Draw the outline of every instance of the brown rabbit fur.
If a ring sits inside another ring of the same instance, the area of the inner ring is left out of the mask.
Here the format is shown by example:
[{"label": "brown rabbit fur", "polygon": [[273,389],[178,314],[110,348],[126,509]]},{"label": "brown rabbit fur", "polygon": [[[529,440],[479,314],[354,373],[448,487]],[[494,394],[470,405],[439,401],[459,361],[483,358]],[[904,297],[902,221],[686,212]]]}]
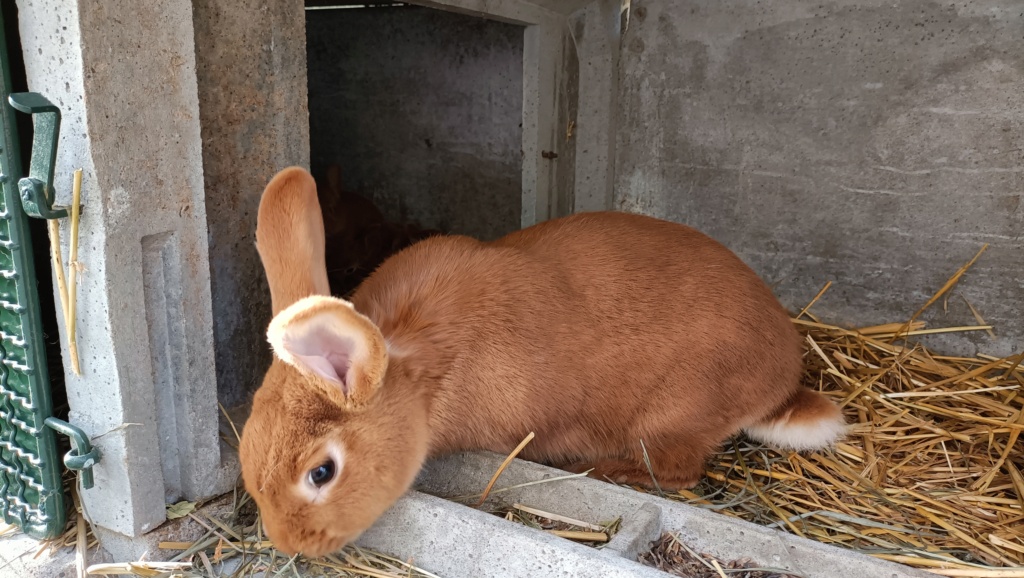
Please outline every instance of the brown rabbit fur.
[{"label": "brown rabbit fur", "polygon": [[376,205],[369,199],[357,193],[345,191],[343,187],[341,168],[336,164],[330,164],[317,181],[318,198],[323,214],[326,243],[325,257],[328,279],[332,295],[347,296],[378,266],[390,255],[418,241],[434,235],[440,235],[441,231],[421,228],[412,223],[394,223],[387,221]]},{"label": "brown rabbit fur", "polygon": [[845,425],[835,404],[800,385],[802,347],[788,315],[757,275],[724,246],[683,225],[623,212],[585,213],[545,222],[487,244],[460,235],[426,239],[390,257],[356,291],[351,302],[329,297],[324,265],[323,228],[313,180],[304,170],[292,167],[279,173],[265,189],[258,216],[257,241],[271,288],[274,316],[267,334],[276,354],[243,432],[240,452],[244,484],[259,506],[268,535],[282,551],[316,556],[335,551],[364,531],[408,489],[427,458],[461,450],[511,451],[531,430],[537,435],[520,456],[619,482],[651,485],[651,473],[642,460],[645,446],[656,482],[664,489],[689,488],[701,479],[706,458],[727,438],[740,432],[786,448],[811,449],[827,446],[840,436]]}]

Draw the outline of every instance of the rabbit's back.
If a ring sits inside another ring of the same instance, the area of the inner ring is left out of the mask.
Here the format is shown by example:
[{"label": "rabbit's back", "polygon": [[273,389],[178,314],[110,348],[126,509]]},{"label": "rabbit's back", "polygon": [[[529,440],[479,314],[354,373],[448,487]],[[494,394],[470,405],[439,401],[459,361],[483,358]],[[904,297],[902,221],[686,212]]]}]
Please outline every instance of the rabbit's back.
[{"label": "rabbit's back", "polygon": [[426,239],[391,258],[359,288],[352,302],[378,325],[399,358],[417,367],[433,397],[432,444],[435,453],[481,447],[505,452],[531,430],[538,434],[523,457],[545,460],[570,459],[582,449],[605,446],[611,451],[641,437],[650,440],[671,433],[700,440],[723,437],[769,414],[796,391],[801,369],[799,338],[784,310],[758,276],[727,248],[689,227],[620,211],[581,214],[542,223],[487,244],[462,237]]}]

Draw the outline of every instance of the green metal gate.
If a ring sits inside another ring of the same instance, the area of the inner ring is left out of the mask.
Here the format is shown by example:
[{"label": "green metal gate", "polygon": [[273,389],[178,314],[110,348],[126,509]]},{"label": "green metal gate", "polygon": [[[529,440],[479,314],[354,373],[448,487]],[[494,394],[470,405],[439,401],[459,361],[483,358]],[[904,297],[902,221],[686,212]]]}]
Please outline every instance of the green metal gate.
[{"label": "green metal gate", "polygon": [[[51,396],[28,217],[62,218],[67,211],[51,209],[53,171],[60,118],[59,110],[42,96],[34,93],[11,94],[11,73],[3,11],[0,7],[0,129],[4,134],[0,146],[0,228],[0,514],[6,522],[19,525],[27,535],[42,539],[55,537],[64,531],[67,512],[55,431],[71,436],[75,448],[64,457],[65,466],[83,470],[82,481],[86,488],[92,486],[91,465],[99,459],[80,430],[52,417]],[[22,168],[14,108],[33,114],[35,130],[30,177],[18,179]]]}]

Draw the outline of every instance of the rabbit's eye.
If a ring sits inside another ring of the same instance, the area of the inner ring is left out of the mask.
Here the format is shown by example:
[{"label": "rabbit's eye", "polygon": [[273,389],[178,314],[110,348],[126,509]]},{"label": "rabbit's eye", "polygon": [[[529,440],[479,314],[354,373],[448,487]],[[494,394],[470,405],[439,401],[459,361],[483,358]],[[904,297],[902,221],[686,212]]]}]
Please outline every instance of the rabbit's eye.
[{"label": "rabbit's eye", "polygon": [[309,480],[315,487],[320,487],[330,481],[335,476],[335,463],[331,460],[328,461],[313,469],[309,473]]}]

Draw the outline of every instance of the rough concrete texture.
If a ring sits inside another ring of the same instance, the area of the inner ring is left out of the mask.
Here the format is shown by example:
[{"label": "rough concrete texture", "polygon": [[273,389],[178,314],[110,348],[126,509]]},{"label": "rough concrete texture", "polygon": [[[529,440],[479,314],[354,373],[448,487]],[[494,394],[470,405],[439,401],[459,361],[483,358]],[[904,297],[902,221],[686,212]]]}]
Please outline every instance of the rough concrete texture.
[{"label": "rough concrete texture", "polygon": [[[531,3],[540,7],[568,15],[589,5],[595,0],[535,0]],[[617,3],[622,0],[614,0]]]},{"label": "rough concrete texture", "polygon": [[[235,477],[221,466],[214,374],[204,205],[191,24],[191,3],[183,0],[142,6],[122,2],[76,3],[41,0],[19,3],[19,20],[30,89],[45,94],[60,106],[64,117],[56,170],[57,203],[69,203],[73,168],[84,168],[79,258],[84,268],[78,292],[78,338],[83,376],[66,374],[71,421],[92,437],[104,456],[95,470],[95,486],[82,495],[93,524],[127,536],[142,533],[164,521],[164,496],[196,498],[225,491]],[[128,130],[133,136],[129,147],[124,140]],[[68,343],[62,324],[61,343]]]},{"label": "rough concrete texture", "polygon": [[579,174],[580,164],[577,160],[577,149],[579,148],[577,128],[579,121],[579,106],[581,95],[580,70],[581,60],[578,45],[573,34],[563,34],[561,41],[562,45],[561,56],[562,60],[558,76],[558,105],[556,109],[555,126],[565,128],[556,134],[554,152],[558,155],[552,162],[554,184],[553,189],[560,192],[550,199],[551,217],[559,217],[571,214],[578,203],[575,199],[576,183],[577,179],[587,179],[590,175]]},{"label": "rough concrete texture", "polygon": [[986,242],[992,246],[963,279],[944,314],[942,303],[927,317],[932,326],[976,323],[962,295],[997,329],[995,341],[981,331],[936,342],[939,349],[1007,355],[1024,349],[1024,325],[1019,320],[1024,298],[1024,71],[1024,13],[1016,0],[980,0],[968,3],[912,0],[897,3],[872,0],[784,1],[755,3],[739,0],[709,3],[695,0],[634,0],[623,49],[616,175],[616,207],[693,224],[734,249],[772,284],[787,306],[802,308],[829,279],[836,283],[814,309],[821,317],[845,323],[870,324],[905,320]]},{"label": "rough concrete texture", "polygon": [[[56,551],[49,551],[36,556],[43,544],[19,532],[0,536],[0,577],[7,578],[77,578],[75,550],[71,548],[62,548]],[[111,562],[112,560],[106,552],[94,548],[87,553],[86,565]]]},{"label": "rough concrete texture", "polygon": [[[536,481],[564,477],[567,472],[515,459],[499,480],[487,503],[496,506],[517,503],[593,523],[623,517],[622,534],[617,548],[610,542],[608,548],[632,559],[665,531],[675,532],[690,548],[725,560],[747,558],[759,565],[790,570],[806,578],[926,578],[932,574],[823,544],[719,514],[590,478],[574,478],[540,483]],[[454,497],[478,494],[504,460],[503,455],[482,452],[461,454],[433,461],[428,464],[417,480],[416,489],[435,496]],[[388,517],[368,535],[372,544],[387,551],[385,538],[379,536],[395,530]],[[401,543],[393,543],[394,553],[399,556]],[[475,530],[463,539],[474,540]],[[417,560],[426,565],[423,553]]]},{"label": "rough concrete texture", "polygon": [[304,3],[300,0],[267,3],[253,0],[198,0],[193,2],[195,47],[202,135],[202,163],[206,194],[206,217],[209,224],[210,270],[216,352],[217,387],[221,402],[230,407],[244,402],[261,381],[271,359],[264,332],[270,317],[269,292],[255,247],[256,216],[261,192],[276,172],[290,165],[309,166],[309,144],[306,78]]},{"label": "rough concrete texture", "polygon": [[399,8],[322,10],[307,12],[307,50],[309,67],[310,153],[314,171],[336,162],[342,167],[344,185],[373,199],[390,219],[411,219],[421,225],[491,239],[520,228],[523,82],[523,27],[422,7]]},{"label": "rough concrete texture", "polygon": [[567,133],[575,152],[575,182],[568,192],[573,198],[573,213],[608,209],[613,203],[617,109],[622,12],[622,0],[596,0],[580,10],[568,21],[571,32],[569,36],[578,59],[578,99],[575,123]]},{"label": "rough concrete texture", "polygon": [[573,169],[554,156],[559,154],[566,127],[559,124],[559,108],[567,105],[560,78],[563,62],[562,52],[566,33],[566,16],[584,4],[585,0],[544,0],[541,4],[524,0],[414,0],[417,4],[485,19],[525,26],[523,34],[522,77],[521,205],[520,224],[526,226],[551,218],[559,206],[569,206],[568,201],[560,195],[568,195],[568,191],[559,190],[558,185],[565,181],[558,172]]},{"label": "rough concrete texture", "polygon": [[396,556],[404,560],[411,559],[416,565],[444,578],[479,578],[515,576],[527,577],[581,577],[634,576],[638,578],[663,578],[665,574],[618,556],[597,556],[593,549],[520,525],[511,523],[492,515],[425,494],[412,491],[385,513],[379,521],[357,541],[362,546]]}]

